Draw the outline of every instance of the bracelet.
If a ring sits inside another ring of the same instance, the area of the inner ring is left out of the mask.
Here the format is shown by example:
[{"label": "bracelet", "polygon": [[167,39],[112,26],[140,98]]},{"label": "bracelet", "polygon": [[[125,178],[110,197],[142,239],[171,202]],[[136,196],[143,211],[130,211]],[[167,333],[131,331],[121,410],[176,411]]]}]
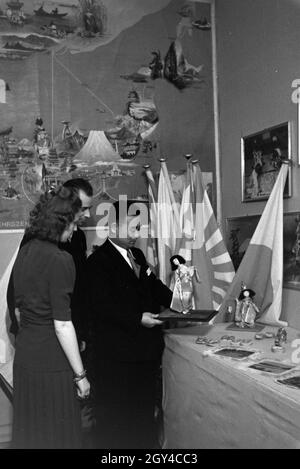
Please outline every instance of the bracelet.
[{"label": "bracelet", "polygon": [[81,373],[77,374],[75,374],[74,379],[73,379],[76,384],[78,382],[85,378],[87,373],[86,370],[83,370]]}]

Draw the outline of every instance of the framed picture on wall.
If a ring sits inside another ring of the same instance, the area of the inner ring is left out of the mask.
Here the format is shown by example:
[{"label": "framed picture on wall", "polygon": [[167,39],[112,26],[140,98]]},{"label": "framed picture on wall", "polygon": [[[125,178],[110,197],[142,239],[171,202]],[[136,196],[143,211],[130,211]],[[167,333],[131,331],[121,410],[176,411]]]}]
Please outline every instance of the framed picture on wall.
[{"label": "framed picture on wall", "polygon": [[[247,202],[264,200],[268,199],[276,180],[283,160],[291,159],[291,146],[290,123],[285,121],[285,123],[265,129],[256,133],[241,138],[241,175],[242,201]],[[284,197],[291,197],[291,169],[290,167],[284,190]]]},{"label": "framed picture on wall", "polygon": [[283,286],[287,288],[300,290],[300,212],[293,212],[284,214],[284,227],[283,231],[284,241],[283,270]]}]

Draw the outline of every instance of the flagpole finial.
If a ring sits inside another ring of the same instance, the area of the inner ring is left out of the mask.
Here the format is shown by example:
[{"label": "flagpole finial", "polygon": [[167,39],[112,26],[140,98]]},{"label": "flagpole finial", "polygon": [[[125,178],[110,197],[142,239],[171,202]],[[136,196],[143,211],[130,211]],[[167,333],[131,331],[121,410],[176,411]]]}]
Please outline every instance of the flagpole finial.
[{"label": "flagpole finial", "polygon": [[187,161],[189,161],[192,157],[193,155],[190,153],[186,154],[184,156]]}]

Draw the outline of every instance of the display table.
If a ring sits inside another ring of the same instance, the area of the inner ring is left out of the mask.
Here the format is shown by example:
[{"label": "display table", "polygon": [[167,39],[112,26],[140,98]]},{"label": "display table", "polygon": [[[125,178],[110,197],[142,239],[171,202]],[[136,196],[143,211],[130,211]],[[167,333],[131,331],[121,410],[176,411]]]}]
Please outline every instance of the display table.
[{"label": "display table", "polygon": [[[166,331],[165,340],[166,345],[163,358],[163,404],[165,431],[164,449],[211,448],[300,448],[300,390],[287,387],[276,382],[274,376],[246,368],[254,360],[238,361],[227,358],[207,354],[211,349],[206,345],[200,345],[195,342],[198,335],[216,339],[224,335],[233,335],[242,339],[253,338],[251,347],[260,351],[260,358],[281,359],[290,361],[295,348],[291,348],[291,341],[300,337],[299,331],[288,328],[288,342],[285,352],[272,353],[271,349],[274,339],[255,340],[253,332],[234,332],[226,330],[227,324],[217,324],[213,326],[202,325]],[[277,328],[266,326],[262,332],[276,332]]]}]

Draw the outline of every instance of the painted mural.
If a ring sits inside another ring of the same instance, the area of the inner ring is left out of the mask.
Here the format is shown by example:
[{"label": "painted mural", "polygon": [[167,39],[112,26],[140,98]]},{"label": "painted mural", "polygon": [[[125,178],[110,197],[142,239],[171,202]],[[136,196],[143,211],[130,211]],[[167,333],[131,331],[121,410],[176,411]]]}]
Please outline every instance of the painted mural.
[{"label": "painted mural", "polygon": [[41,1],[29,0],[13,0],[9,1],[1,0],[0,5],[0,15],[1,47],[3,55],[13,59],[25,58],[30,53],[44,50],[53,47],[57,49],[66,48],[75,53],[92,50],[111,41],[123,31],[137,22],[144,16],[159,10],[168,4],[170,0],[157,0],[153,2],[146,0],[64,0],[60,1],[50,0]]},{"label": "painted mural", "polygon": [[97,223],[97,204],[104,200],[115,200],[121,192],[131,197],[143,199],[148,196],[143,167],[147,163],[157,172],[159,157],[166,156],[170,162],[167,166],[176,171],[184,167],[183,153],[192,153],[203,162],[202,170],[214,172],[213,122],[210,6],[197,1],[169,0],[116,0],[8,1],[0,0],[0,77],[3,81],[0,105],[0,229],[24,228],[29,212],[41,193],[54,187],[70,178],[82,176],[89,179],[94,188],[95,200],[92,227]]}]

